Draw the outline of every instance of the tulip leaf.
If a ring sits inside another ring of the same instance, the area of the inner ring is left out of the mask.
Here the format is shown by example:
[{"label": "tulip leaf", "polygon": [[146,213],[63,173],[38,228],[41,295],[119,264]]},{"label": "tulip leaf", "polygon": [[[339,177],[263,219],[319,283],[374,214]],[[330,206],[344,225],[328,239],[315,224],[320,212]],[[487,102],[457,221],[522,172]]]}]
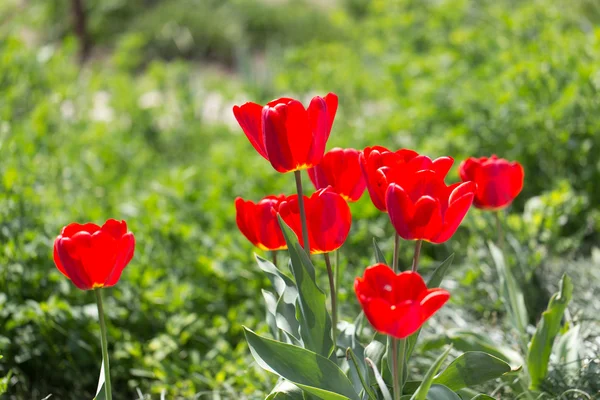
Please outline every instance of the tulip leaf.
[{"label": "tulip leaf", "polygon": [[530,385],[530,390],[536,390],[547,374],[548,370],[548,364],[554,341],[559,332],[564,312],[572,297],[573,285],[570,278],[565,274],[561,279],[559,291],[552,296],[546,309],[543,313],[532,338],[527,356],[527,366],[531,378]]},{"label": "tulip leaf", "polygon": [[372,369],[374,376],[375,381],[376,381],[384,400],[392,400],[392,397],[387,386],[378,369],[376,364],[372,360],[367,357],[365,360],[368,366]]},{"label": "tulip leaf", "polygon": [[[448,388],[442,385],[438,384],[432,384],[429,390],[426,395],[426,400],[461,400],[461,398],[454,392]],[[401,400],[408,400],[412,397],[409,395],[401,396]]]},{"label": "tulip leaf", "polygon": [[270,292],[263,289],[261,291],[265,302],[266,308],[266,321],[272,335],[276,340],[279,340],[279,330],[277,326],[276,320],[277,298]]},{"label": "tulip leaf", "polygon": [[300,336],[305,347],[325,357],[329,357],[334,348],[334,344],[331,333],[332,329],[332,323],[326,307],[326,295],[316,284],[314,267],[309,258],[300,245],[295,234],[284,222],[279,215],[279,221],[289,252],[291,269],[294,276],[298,291],[297,312],[297,317],[300,327]]},{"label": "tulip leaf", "polygon": [[370,400],[377,400],[377,396],[373,391],[368,382],[369,375],[365,369],[366,365],[364,361],[364,357],[359,360],[350,347],[348,347],[346,353],[346,358],[348,362],[348,375],[352,381],[354,385],[355,389],[359,394],[363,392],[368,396]]},{"label": "tulip leaf", "polygon": [[498,378],[511,371],[510,365],[498,358],[483,352],[466,352],[458,357],[442,372],[434,378],[434,383],[443,385],[454,391],[486,382],[490,380]]},{"label": "tulip leaf", "polygon": [[435,375],[436,375],[442,364],[447,357],[451,350],[453,346],[449,346],[436,360],[431,366],[427,372],[423,380],[419,386],[410,399],[411,400],[427,400],[427,395],[433,383]]},{"label": "tulip leaf", "polygon": [[373,244],[375,255],[375,256],[376,263],[381,263],[386,265],[390,265],[388,264],[387,263],[385,257],[383,253],[379,247],[375,238],[373,238]]},{"label": "tulip leaf", "polygon": [[[368,383],[368,369],[364,360],[365,356],[365,350],[356,333],[356,325],[342,320],[338,326],[341,327],[337,342],[338,347],[346,348],[346,358],[350,367],[348,376],[353,383],[355,389],[358,393],[362,390],[364,377],[366,376],[366,380]],[[353,357],[353,360],[349,359],[349,351]]]},{"label": "tulip leaf", "polygon": [[497,269],[499,277],[502,297],[513,325],[522,337],[528,335],[526,331],[528,318],[523,294],[521,289],[509,268],[506,264],[501,250],[490,241],[489,246],[492,257]]},{"label": "tulip leaf", "polygon": [[98,382],[96,394],[93,400],[105,400],[106,398],[105,380],[104,365],[104,361],[102,360],[101,364],[101,368]]},{"label": "tulip leaf", "polygon": [[299,331],[300,326],[296,317],[296,305],[298,298],[298,292],[293,280],[283,273],[273,264],[267,260],[255,255],[257,261],[260,269],[265,272],[280,299],[276,303],[275,318],[276,326],[290,336],[293,341],[298,342],[300,337]]},{"label": "tulip leaf", "polygon": [[271,392],[264,400],[304,400],[303,391],[299,387],[288,381],[281,378],[275,387]]},{"label": "tulip leaf", "polygon": [[[451,265],[454,257],[454,253],[453,253],[437,267],[434,271],[427,284],[427,288],[436,288],[440,286],[446,273],[448,269]],[[413,352],[417,342],[421,329],[418,330],[407,338],[406,347],[406,360],[408,361]]]},{"label": "tulip leaf", "polygon": [[485,394],[479,394],[477,395],[470,400],[495,400],[494,398]]},{"label": "tulip leaf", "polygon": [[328,359],[316,353],[306,349],[259,336],[249,329],[244,327],[246,339],[253,357],[262,368],[275,374],[291,382],[306,392],[314,395],[324,400],[360,400],[360,396],[356,392],[351,383],[338,366]]},{"label": "tulip leaf", "polygon": [[572,327],[566,332],[560,338],[555,349],[556,359],[558,360],[559,364],[565,367],[566,371],[574,376],[581,368],[581,360],[579,350],[581,346],[580,333],[580,324]]}]

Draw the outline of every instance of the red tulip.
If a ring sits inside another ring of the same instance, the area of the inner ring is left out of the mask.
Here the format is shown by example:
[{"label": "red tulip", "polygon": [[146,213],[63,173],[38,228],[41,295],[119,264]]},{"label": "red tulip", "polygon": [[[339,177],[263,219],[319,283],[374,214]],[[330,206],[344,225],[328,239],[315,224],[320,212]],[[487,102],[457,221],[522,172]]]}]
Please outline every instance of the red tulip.
[{"label": "red tulip", "polygon": [[286,249],[287,247],[276,216],[272,211],[274,207],[278,209],[280,203],[287,198],[283,195],[278,196],[268,196],[261,200],[256,204],[251,201],[246,201],[239,197],[235,199],[236,213],[236,221],[239,229],[246,238],[255,246],[263,250],[279,250]]},{"label": "red tulip", "polygon": [[401,184],[392,183],[389,187],[386,194],[386,203],[390,219],[398,234],[406,240],[417,240],[421,239],[436,243],[442,243],[449,239],[454,233],[463,219],[472,203],[476,188],[473,182],[456,183],[450,186],[446,186],[441,175],[432,170],[422,170],[403,177]]},{"label": "red tulip", "polygon": [[347,149],[335,148],[325,154],[319,164],[308,170],[309,177],[317,190],[331,186],[333,190],[342,196],[345,200],[355,202],[363,195],[366,185],[358,159],[360,151],[350,148]]},{"label": "red tulip", "polygon": [[497,210],[509,206],[523,188],[524,176],[524,171],[521,165],[517,162],[511,162],[493,155],[489,158],[485,157],[479,158],[469,158],[461,163],[459,169],[460,176],[463,181],[472,181],[476,183],[477,187],[474,201],[474,205],[479,208],[487,210]]},{"label": "red tulip", "polygon": [[79,289],[86,290],[112,286],[117,283],[123,270],[133,257],[135,244],[134,236],[127,228],[126,222],[108,219],[102,227],[92,223],[81,224],[72,223],[63,228],[60,235],[56,239],[54,243],[54,261],[58,270],[73,282]]},{"label": "red tulip", "polygon": [[329,93],[323,98],[315,96],[307,109],[297,100],[289,98],[279,98],[268,103],[263,107],[256,103],[248,102],[240,106],[234,106],[233,111],[236,119],[257,152],[270,162],[274,169],[282,173],[310,168],[318,164],[322,159],[338,106],[338,99],[335,94]]},{"label": "red tulip", "polygon": [[383,264],[377,264],[366,269],[363,277],[356,277],[354,285],[355,292],[367,318],[373,327],[380,332],[401,339],[408,337],[414,333],[436,312],[448,301],[450,295],[447,291],[438,288],[428,289],[421,276],[416,272],[403,272],[396,275],[392,269]]},{"label": "red tulip", "polygon": [[441,176],[443,181],[453,163],[453,159],[449,157],[443,157],[433,160],[412,150],[406,149],[401,149],[395,152],[392,152],[385,148],[380,146],[368,147],[360,154],[359,159],[363,173],[372,202],[381,211],[386,212],[387,208],[385,203],[387,187],[393,183],[400,183],[420,170],[432,170]]},{"label": "red tulip", "polygon": [[[349,206],[341,196],[328,187],[317,191],[310,197],[304,196],[309,238],[310,250],[311,254],[331,252],[340,248],[347,238],[351,225],[351,215]],[[282,202],[277,210],[286,224],[295,232],[302,246],[304,247],[300,215],[297,195],[292,195]]]}]

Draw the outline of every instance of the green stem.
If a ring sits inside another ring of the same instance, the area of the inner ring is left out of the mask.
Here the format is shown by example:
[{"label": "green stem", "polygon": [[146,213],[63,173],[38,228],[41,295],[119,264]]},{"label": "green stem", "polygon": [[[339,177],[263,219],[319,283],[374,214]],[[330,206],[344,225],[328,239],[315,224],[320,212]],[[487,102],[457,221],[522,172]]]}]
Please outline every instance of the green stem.
[{"label": "green stem", "polygon": [[399,258],[399,243],[400,237],[397,233],[395,234],[394,245],[393,262],[392,266],[395,273],[399,272],[398,268]]},{"label": "green stem", "polygon": [[108,351],[107,338],[107,332],[105,323],[103,306],[101,289],[96,289],[94,290],[96,297],[99,319],[101,334],[101,340],[102,354],[104,366],[105,384],[104,382],[106,398],[108,400],[112,400],[112,391],[110,377],[110,371]]},{"label": "green stem", "polygon": [[272,257],[272,261],[276,268],[277,266],[278,268],[277,261],[277,251],[273,251],[275,250],[271,251]]},{"label": "green stem", "polygon": [[335,251],[335,255],[334,274],[335,290],[336,296],[338,295],[338,291],[340,286],[340,260],[339,253],[340,255],[339,249]]},{"label": "green stem", "polygon": [[415,244],[414,254],[413,259],[412,268],[412,272],[417,272],[417,270],[422,244],[423,240],[417,240]]},{"label": "green stem", "polygon": [[497,238],[497,242],[499,249],[503,251],[504,249],[504,237],[502,227],[501,214],[502,210],[499,210],[494,213],[496,221]]},{"label": "green stem", "polygon": [[301,171],[299,170],[294,171],[294,172],[298,197],[298,202],[301,220],[302,228],[302,234],[305,252],[310,256],[310,248],[307,223],[304,201],[303,193]]},{"label": "green stem", "polygon": [[334,346],[337,346],[337,338],[336,334],[337,322],[337,296],[335,284],[335,280],[330,259],[329,254],[324,252],[324,257],[327,268],[328,275],[330,288],[330,293],[332,316],[332,331]]},{"label": "green stem", "polygon": [[406,346],[406,339],[401,339],[393,338],[393,392],[394,400],[399,400],[401,397],[404,384],[404,362]]}]

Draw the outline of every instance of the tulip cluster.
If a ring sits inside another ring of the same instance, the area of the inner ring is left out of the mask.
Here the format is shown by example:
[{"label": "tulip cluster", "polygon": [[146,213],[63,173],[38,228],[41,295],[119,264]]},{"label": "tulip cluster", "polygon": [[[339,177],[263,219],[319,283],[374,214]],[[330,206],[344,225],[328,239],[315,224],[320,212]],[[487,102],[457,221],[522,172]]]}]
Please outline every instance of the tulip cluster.
[{"label": "tulip cluster", "polygon": [[[269,195],[255,203],[239,197],[235,199],[236,223],[242,234],[258,249],[275,252],[288,249],[280,221],[289,226],[308,254],[324,254],[329,276],[334,340],[336,325],[336,288],[328,254],[339,249],[350,233],[352,216],[348,202],[358,201],[367,188],[374,207],[387,214],[396,233],[394,262],[391,267],[380,263],[366,268],[363,277],[356,277],[354,284],[356,296],[367,318],[375,330],[391,336],[394,341],[402,340],[413,334],[448,301],[450,294],[443,289],[427,287],[417,270],[421,242],[443,243],[453,236],[472,204],[484,210],[499,210],[510,205],[523,187],[524,172],[520,164],[495,157],[469,158],[461,163],[459,172],[462,182],[447,185],[445,181],[454,161],[451,157],[430,158],[408,149],[392,151],[380,146],[367,147],[363,150],[334,148],[330,152],[325,151],[338,107],[338,97],[331,92],[323,97],[315,96],[306,109],[297,99],[281,98],[262,105],[249,102],[233,108],[235,117],[253,147],[279,173],[294,172],[297,193],[289,195]],[[57,269],[80,290],[95,290],[101,326],[106,398],[111,399],[110,378],[101,289],[115,285],[134,254],[135,240],[124,221],[109,219],[104,225],[72,223],[64,227],[54,243],[54,261]],[[397,252],[399,238],[416,241],[412,271],[399,272]],[[316,191],[305,197],[302,186],[301,170],[306,170]],[[394,371],[396,379],[403,374]],[[394,382],[395,391],[399,382]]]}]

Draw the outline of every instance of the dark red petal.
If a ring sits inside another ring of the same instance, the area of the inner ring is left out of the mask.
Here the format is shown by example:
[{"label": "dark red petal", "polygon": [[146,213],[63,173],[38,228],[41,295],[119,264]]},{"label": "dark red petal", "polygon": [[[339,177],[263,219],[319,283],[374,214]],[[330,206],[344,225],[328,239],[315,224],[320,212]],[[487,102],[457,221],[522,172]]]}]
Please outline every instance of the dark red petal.
[{"label": "dark red petal", "polygon": [[330,134],[332,121],[328,111],[327,104],[323,98],[317,96],[312,99],[308,109],[308,118],[312,135],[312,141],[309,156],[309,164],[315,165],[318,164],[321,160],[325,151],[327,141]]},{"label": "dark red petal", "polygon": [[262,114],[263,132],[263,139],[265,146],[267,157],[274,169],[282,173],[292,171],[296,169],[296,164],[290,146],[286,124],[287,106],[280,104],[273,108],[265,107]]},{"label": "dark red petal", "polygon": [[119,241],[118,246],[116,251],[117,253],[116,259],[113,268],[105,282],[105,286],[109,287],[115,285],[119,280],[124,269],[130,262],[134,254],[135,243],[135,239],[132,233],[128,231]]},{"label": "dark red petal", "polygon": [[251,202],[245,202],[242,198],[238,197],[235,201],[236,211],[236,223],[240,231],[253,245],[258,246],[258,241],[256,233],[256,229],[253,216],[254,212],[254,204]]},{"label": "dark red petal", "polygon": [[420,302],[422,323],[423,323],[427,320],[445,304],[450,298],[450,294],[446,291],[442,289],[429,289],[426,295]]},{"label": "dark red petal", "polygon": [[[285,115],[285,128],[287,139],[291,152],[293,160],[294,168],[307,165],[313,165],[309,157],[315,139],[311,125],[309,121],[309,115],[302,104],[298,101],[292,99],[287,105]],[[323,153],[321,152],[321,158]]]},{"label": "dark red petal", "polygon": [[403,239],[408,240],[414,239],[410,225],[414,215],[415,209],[414,205],[408,195],[402,187],[396,184],[389,185],[386,195],[386,205],[390,220],[396,231]]},{"label": "dark red petal", "polygon": [[431,240],[430,241],[434,243],[442,243],[448,240],[455,232],[467,213],[473,201],[474,193],[468,193],[455,200],[450,204],[443,217],[443,225],[439,235]]},{"label": "dark red petal", "polygon": [[423,196],[414,204],[414,214],[413,218],[410,222],[410,228],[412,235],[415,239],[424,239],[430,241],[439,234],[442,229],[442,217],[441,208],[438,200],[430,196]]},{"label": "dark red petal", "polygon": [[58,252],[58,244],[62,236],[58,236],[55,240],[53,250],[53,258],[56,266],[59,271],[68,278],[68,276],[60,260],[60,258]]},{"label": "dark red petal", "polygon": [[75,244],[71,238],[65,237],[60,237],[56,246],[58,256],[63,267],[66,275],[78,289],[87,290],[92,289],[92,283],[85,270],[80,258]]}]

